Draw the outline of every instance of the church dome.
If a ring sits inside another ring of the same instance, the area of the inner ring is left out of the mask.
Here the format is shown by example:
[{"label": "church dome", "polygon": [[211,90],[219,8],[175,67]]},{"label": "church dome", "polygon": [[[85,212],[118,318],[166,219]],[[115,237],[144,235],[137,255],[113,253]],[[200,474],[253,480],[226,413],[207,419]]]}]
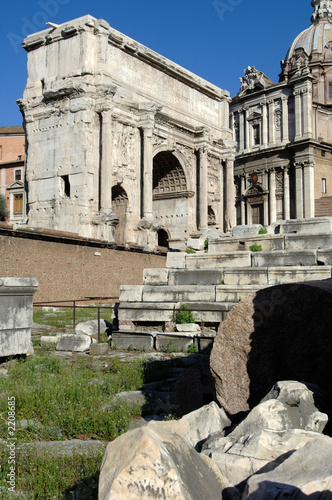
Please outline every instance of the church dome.
[{"label": "church dome", "polygon": [[330,59],[330,55],[332,39],[332,0],[312,0],[311,5],[315,8],[311,18],[311,26],[299,34],[294,40],[287,53],[285,60],[281,62],[282,72],[280,76],[280,80],[286,79],[292,76],[299,67],[309,66],[318,61],[322,61],[327,58]]},{"label": "church dome", "polygon": [[316,24],[312,24],[309,28],[305,30],[297,36],[293,43],[288,51],[285,61],[290,61],[295,53],[295,51],[299,49],[303,49],[308,56],[310,57],[314,51],[322,54],[324,49],[328,43],[332,41],[332,19],[330,23],[328,20],[324,20]]}]

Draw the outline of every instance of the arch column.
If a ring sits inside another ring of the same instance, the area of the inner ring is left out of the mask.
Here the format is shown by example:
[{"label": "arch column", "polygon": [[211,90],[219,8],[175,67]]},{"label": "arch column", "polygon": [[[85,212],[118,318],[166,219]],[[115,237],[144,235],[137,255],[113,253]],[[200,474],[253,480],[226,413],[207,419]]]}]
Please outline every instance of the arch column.
[{"label": "arch column", "polygon": [[231,157],[226,159],[226,218],[226,230],[229,231],[236,225],[236,220],[235,197],[234,174],[234,159],[235,158]]},{"label": "arch column", "polygon": [[199,190],[199,226],[200,230],[208,228],[208,191],[207,193],[208,185],[208,149],[205,145],[199,148],[199,165],[200,169]]},{"label": "arch column", "polygon": [[143,173],[143,218],[150,220],[153,218],[153,127],[143,127],[144,149],[143,160],[144,164]]},{"label": "arch column", "polygon": [[102,118],[102,135],[101,139],[102,153],[101,161],[100,182],[100,211],[109,211],[112,207],[112,197],[111,190],[113,161],[112,163],[112,109],[101,112]]}]

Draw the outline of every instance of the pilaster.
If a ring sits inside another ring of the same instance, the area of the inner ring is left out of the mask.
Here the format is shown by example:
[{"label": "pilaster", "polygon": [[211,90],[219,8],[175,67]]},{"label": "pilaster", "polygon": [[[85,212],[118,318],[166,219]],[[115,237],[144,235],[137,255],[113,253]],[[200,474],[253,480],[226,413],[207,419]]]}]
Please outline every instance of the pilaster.
[{"label": "pilaster", "polygon": [[288,121],[289,117],[288,108],[288,96],[283,96],[282,99],[282,142],[285,143],[289,142],[289,126]]},{"label": "pilaster", "polygon": [[276,194],[276,175],[275,170],[273,167],[269,172],[269,194],[270,216],[270,224],[277,221],[276,220],[277,215]]},{"label": "pilaster", "polygon": [[303,164],[300,162],[296,162],[295,165],[296,188],[296,218],[301,219],[302,219],[304,214],[303,209]]}]

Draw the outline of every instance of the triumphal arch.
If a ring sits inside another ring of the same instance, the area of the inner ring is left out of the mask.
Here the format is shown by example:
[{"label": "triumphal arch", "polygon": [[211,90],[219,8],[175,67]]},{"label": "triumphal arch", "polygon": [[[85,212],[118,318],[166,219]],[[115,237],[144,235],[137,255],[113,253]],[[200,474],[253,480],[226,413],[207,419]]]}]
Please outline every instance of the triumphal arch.
[{"label": "triumphal arch", "polygon": [[74,232],[86,237],[96,238],[120,244],[134,243],[153,249],[158,245],[181,249],[189,236],[210,227],[227,231],[235,224],[234,159],[234,144],[229,125],[229,94],[113,29],[105,21],[86,16],[26,37],[23,45],[28,54],[28,80],[20,106],[23,114],[27,140],[28,225]]}]

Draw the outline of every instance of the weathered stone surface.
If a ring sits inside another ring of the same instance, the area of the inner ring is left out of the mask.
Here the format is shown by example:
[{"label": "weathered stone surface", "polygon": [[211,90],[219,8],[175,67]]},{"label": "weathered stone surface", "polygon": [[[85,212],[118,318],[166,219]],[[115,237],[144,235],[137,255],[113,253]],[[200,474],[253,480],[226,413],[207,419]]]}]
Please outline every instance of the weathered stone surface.
[{"label": "weathered stone surface", "polygon": [[250,252],[225,252],[217,254],[212,254],[206,253],[193,255],[189,254],[186,259],[186,269],[221,269],[228,268],[251,267],[251,256]]},{"label": "weathered stone surface", "polygon": [[322,280],[331,278],[331,266],[312,266],[308,267],[302,266],[294,267],[290,267],[268,268],[267,274],[268,276],[268,285],[274,285],[286,283],[294,283],[303,281],[307,281]]},{"label": "weathered stone surface", "polygon": [[168,352],[177,351],[187,351],[189,347],[193,344],[194,340],[194,333],[188,332],[183,332],[181,333],[169,333],[159,334],[156,338],[156,349],[159,351],[164,351]]},{"label": "weathered stone surface", "polygon": [[84,352],[89,351],[91,344],[91,337],[87,335],[68,334],[64,334],[59,341],[56,347],[56,351],[65,351]]},{"label": "weathered stone surface", "polygon": [[143,286],[135,285],[121,285],[120,288],[120,301],[125,302],[138,302],[142,301],[142,298]]},{"label": "weathered stone surface", "polygon": [[[81,335],[87,335],[89,336],[98,334],[98,320],[90,320],[76,325],[75,330],[76,334]],[[100,332],[103,333],[112,328],[112,324],[105,320],[101,319],[100,322]]]},{"label": "weathered stone surface", "polygon": [[263,229],[263,226],[259,224],[256,224],[252,225],[239,225],[234,227],[232,231],[232,235],[234,238],[238,238],[249,237],[259,235],[260,228],[261,229]]},{"label": "weathered stone surface", "polygon": [[61,338],[60,334],[55,336],[42,336],[40,339],[40,343],[41,347],[52,345],[56,345],[59,341]]},{"label": "weathered stone surface", "polygon": [[307,235],[301,234],[291,234],[285,235],[285,250],[292,250],[315,249],[328,249],[332,247],[332,233],[327,234],[325,233],[323,234],[311,234]]},{"label": "weathered stone surface", "polygon": [[237,302],[241,300],[250,294],[251,294],[266,286],[267,285],[218,285],[216,288],[216,303],[225,302]]},{"label": "weathered stone surface", "polygon": [[167,285],[168,283],[168,277],[169,271],[168,269],[160,268],[162,269],[155,268],[157,269],[145,269],[143,272],[143,284],[145,285],[156,286]]},{"label": "weathered stone surface", "polygon": [[186,254],[182,252],[169,252],[167,253],[166,264],[166,268],[169,269],[185,269],[186,265]]},{"label": "weathered stone surface", "polygon": [[33,296],[38,288],[38,283],[36,279],[22,278],[0,278],[0,357],[13,356],[22,354],[29,355],[31,348],[31,329],[33,322]]},{"label": "weathered stone surface", "polygon": [[142,333],[134,332],[130,333],[124,332],[112,332],[112,347],[120,349],[126,349],[130,348],[134,350],[146,350],[148,351],[153,348],[154,342],[154,338],[155,334],[151,333]]},{"label": "weathered stone surface", "polygon": [[316,439],[309,442],[299,450],[295,452],[279,466],[270,472],[255,475],[249,479],[242,500],[259,500],[263,499],[270,500],[285,498],[292,498],[302,500],[309,498],[312,499],[327,499],[332,497],[332,473],[331,469],[332,453],[332,442],[331,438],[324,436],[317,436]]},{"label": "weathered stone surface", "polygon": [[[140,498],[144,499],[155,498],[164,498],[168,500],[201,500],[205,498],[221,498],[223,489],[229,486],[213,462],[197,452],[194,448],[216,425],[205,426],[206,414],[202,417],[198,417],[201,423],[198,427],[192,416],[183,422],[151,422],[145,427],[131,431],[109,444],[106,450],[101,470],[99,484],[99,500],[105,500],[111,498]],[[219,428],[224,417],[215,419],[215,423]]]},{"label": "weathered stone surface", "polygon": [[200,333],[201,331],[201,329],[199,325],[194,323],[188,323],[186,324],[176,324],[176,330],[179,332]]},{"label": "weathered stone surface", "polygon": [[184,270],[175,270],[177,271],[169,270],[169,279],[168,283],[170,286],[179,285],[216,285],[220,284],[223,278],[223,271],[219,269],[207,270],[195,270],[188,269]]},{"label": "weathered stone surface", "polygon": [[252,267],[261,267],[294,266],[315,266],[317,261],[316,250],[307,250],[291,251],[281,250],[283,251],[260,252],[256,252],[252,254]]},{"label": "weathered stone surface", "polygon": [[133,321],[150,321],[154,322],[163,321],[172,321],[173,317],[173,313],[176,303],[162,302],[150,302],[139,303],[121,302],[121,305],[119,309],[118,316],[120,321],[128,320]]},{"label": "weathered stone surface", "polygon": [[284,250],[284,236],[280,235],[256,235],[252,237],[232,238],[227,238],[220,240],[213,240],[209,242],[209,254],[216,254],[224,252],[241,251],[249,251],[251,246],[255,243],[261,246],[263,251],[273,251]]},{"label": "weathered stone surface", "polygon": [[238,485],[257,472],[271,470],[281,463],[296,450],[301,448],[309,442],[317,439],[317,435],[323,431],[327,421],[327,416],[319,412],[314,404],[313,393],[303,384],[293,381],[278,382],[260,404],[254,408],[246,418],[229,434],[225,437],[211,436],[203,446],[203,452],[209,456],[219,467],[221,471],[232,484]]},{"label": "weathered stone surface", "polygon": [[234,269],[225,269],[224,274],[224,285],[268,285],[268,272],[267,268],[256,268],[246,267],[248,268]]},{"label": "weathered stone surface", "polygon": [[[261,290],[243,300],[229,312],[226,319],[221,325],[211,353],[211,368],[216,381],[216,389],[219,402],[229,413],[234,414],[247,410],[257,404],[278,380],[301,380],[317,384],[326,393],[325,402],[328,408],[332,393],[330,381],[332,374],[331,367],[332,345],[328,318],[332,312],[332,279],[316,282],[281,285]],[[329,411],[324,406],[324,412]]]},{"label": "weathered stone surface", "polygon": [[186,286],[171,286],[157,287],[159,288],[144,286],[143,289],[143,301],[152,302],[172,302],[201,301],[203,302],[215,300],[215,286],[201,286],[190,285]]},{"label": "weathered stone surface", "polygon": [[305,234],[305,235],[325,233],[331,233],[332,229],[332,217],[316,217],[318,218],[302,219],[291,219],[286,221],[282,221],[280,225],[280,233],[285,234],[296,234],[300,235]]}]

